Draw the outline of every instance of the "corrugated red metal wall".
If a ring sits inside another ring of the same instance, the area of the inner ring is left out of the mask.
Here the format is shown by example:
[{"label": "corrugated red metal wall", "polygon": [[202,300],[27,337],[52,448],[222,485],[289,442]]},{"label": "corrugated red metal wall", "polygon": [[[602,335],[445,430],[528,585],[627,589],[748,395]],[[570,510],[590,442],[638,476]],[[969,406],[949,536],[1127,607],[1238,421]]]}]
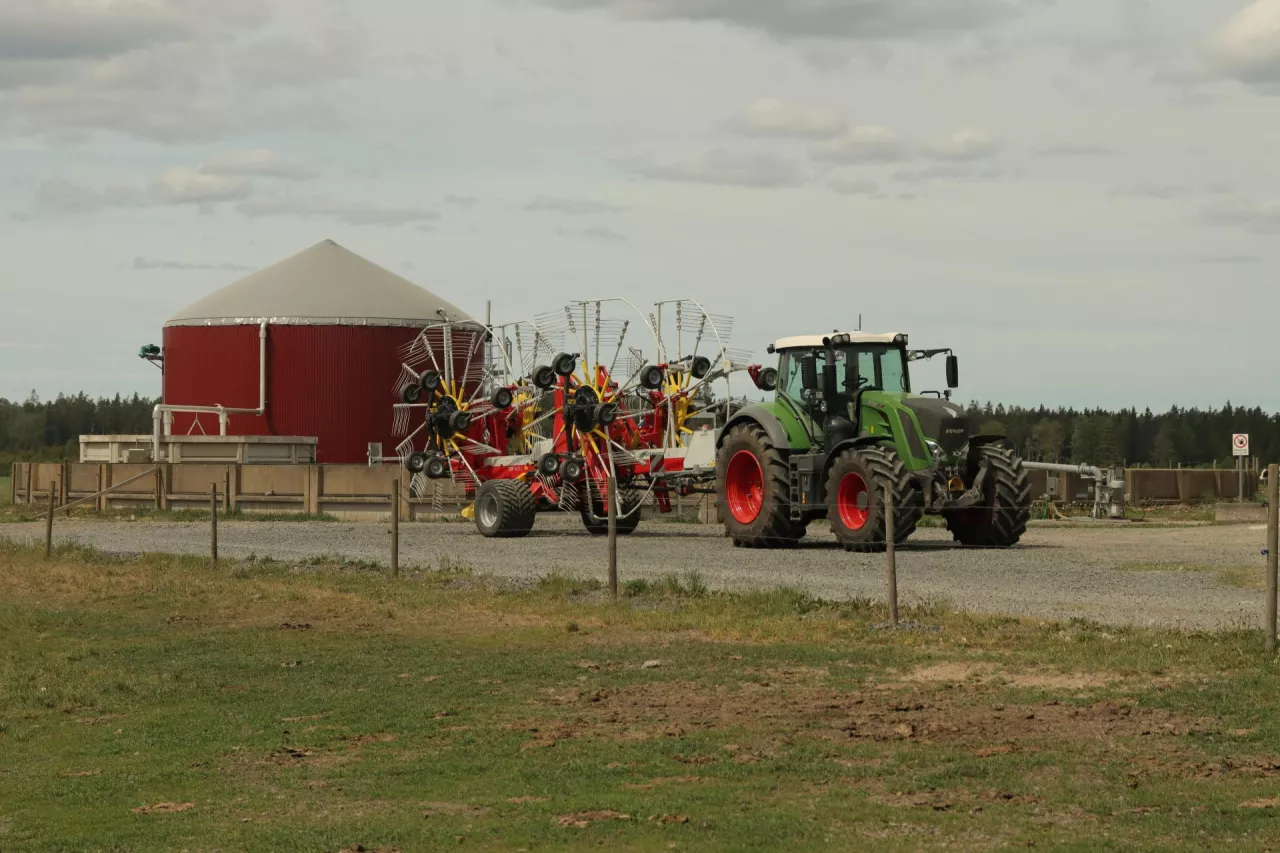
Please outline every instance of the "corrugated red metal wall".
[{"label": "corrugated red metal wall", "polygon": [[[400,372],[399,348],[416,338],[419,329],[396,327],[273,325],[268,328],[267,416],[231,415],[228,432],[232,434],[316,436],[318,461],[325,463],[362,463],[367,461],[367,443],[381,440],[385,453],[392,454],[400,439],[392,435],[392,388]],[[233,326],[173,326],[164,328],[164,399],[167,404],[216,405],[254,409],[258,404],[259,326],[253,325]],[[173,433],[218,433],[217,416],[201,414],[198,428],[193,414],[174,414]]]}]

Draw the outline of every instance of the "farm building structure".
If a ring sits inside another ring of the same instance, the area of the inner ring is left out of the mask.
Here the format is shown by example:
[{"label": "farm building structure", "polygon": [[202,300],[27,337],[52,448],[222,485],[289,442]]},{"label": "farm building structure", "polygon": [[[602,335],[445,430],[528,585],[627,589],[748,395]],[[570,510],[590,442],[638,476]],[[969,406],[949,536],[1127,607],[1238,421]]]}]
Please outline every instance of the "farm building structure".
[{"label": "farm building structure", "polygon": [[[295,255],[233,283],[192,304],[168,320],[163,331],[163,399],[166,406],[219,406],[242,411],[230,414],[226,434],[316,437],[316,462],[334,464],[367,462],[369,442],[381,442],[389,450],[399,441],[392,434],[391,393],[401,368],[401,348],[411,343],[426,326],[445,321],[472,321],[468,315],[446,300],[326,239]],[[172,434],[219,434],[218,414],[172,412]]]}]

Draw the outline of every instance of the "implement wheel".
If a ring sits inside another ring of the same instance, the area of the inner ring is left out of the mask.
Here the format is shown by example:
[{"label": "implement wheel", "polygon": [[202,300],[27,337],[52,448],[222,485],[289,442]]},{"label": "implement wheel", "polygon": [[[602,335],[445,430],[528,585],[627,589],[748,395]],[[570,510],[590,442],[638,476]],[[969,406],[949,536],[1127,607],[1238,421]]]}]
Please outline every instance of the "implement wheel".
[{"label": "implement wheel", "polygon": [[956,541],[965,546],[980,547],[1011,547],[1018,542],[1025,531],[1030,515],[1031,489],[1022,460],[1009,451],[997,445],[985,445],[977,449],[974,477],[985,471],[982,506],[944,512],[947,526]]},{"label": "implement wheel", "polygon": [[894,449],[887,445],[873,445],[845,451],[832,464],[828,473],[826,488],[828,515],[832,530],[840,544],[848,551],[865,552],[884,551],[886,543],[885,484],[891,484],[895,516],[895,543],[900,543],[910,536],[919,520],[919,491],[913,488],[910,475]]},{"label": "implement wheel", "polygon": [[765,430],[755,422],[734,427],[726,437],[717,456],[717,493],[727,534],[732,537],[735,546],[744,547],[773,548],[792,547],[805,533],[805,524],[790,520],[788,465],[782,454],[774,445]]},{"label": "implement wheel", "polygon": [[528,535],[532,529],[536,513],[536,505],[528,484],[517,480],[491,480],[484,483],[477,489],[474,507],[474,520],[481,534],[488,538],[516,538]]}]

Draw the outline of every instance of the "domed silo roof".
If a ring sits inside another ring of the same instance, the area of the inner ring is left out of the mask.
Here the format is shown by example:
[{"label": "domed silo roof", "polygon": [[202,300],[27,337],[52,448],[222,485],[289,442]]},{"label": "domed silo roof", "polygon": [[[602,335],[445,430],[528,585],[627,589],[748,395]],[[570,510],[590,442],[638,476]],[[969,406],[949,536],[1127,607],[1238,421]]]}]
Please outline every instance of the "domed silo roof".
[{"label": "domed silo roof", "polygon": [[267,321],[275,325],[347,325],[420,327],[445,320],[469,321],[474,319],[449,302],[402,277],[347,250],[331,240],[326,240],[239,280],[189,305],[167,321],[165,326],[234,325]]},{"label": "domed silo roof", "polygon": [[[413,342],[423,329],[446,320],[481,325],[447,300],[327,240],[216,291],[174,315],[163,328],[163,396],[166,404],[182,406],[218,406],[254,410],[259,407],[265,365],[265,414],[231,414],[229,434],[315,436],[318,463],[367,463],[369,442],[380,442],[388,454],[402,441],[393,431],[392,405],[394,389],[402,368],[402,350]],[[173,433],[218,432],[216,416],[177,412],[173,419]]]}]

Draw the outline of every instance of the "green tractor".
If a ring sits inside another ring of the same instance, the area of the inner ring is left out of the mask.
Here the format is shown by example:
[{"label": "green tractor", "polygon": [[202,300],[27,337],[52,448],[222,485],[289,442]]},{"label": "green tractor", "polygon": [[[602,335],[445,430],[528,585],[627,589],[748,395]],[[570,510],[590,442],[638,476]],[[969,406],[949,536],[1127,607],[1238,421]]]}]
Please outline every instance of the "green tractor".
[{"label": "green tractor", "polygon": [[[719,433],[716,461],[717,494],[726,531],[738,547],[790,547],[802,539],[811,520],[827,517],[838,542],[849,551],[879,551],[886,546],[886,485],[894,505],[894,543],[908,539],[925,513],[942,516],[957,542],[968,546],[1009,547],[1019,542],[1029,518],[1031,491],[1021,459],[1005,448],[1003,435],[973,435],[965,411],[949,399],[958,382],[958,360],[951,350],[909,350],[906,335],[851,333],[783,338],[768,348],[779,356],[778,368],[752,369],[756,386],[776,393],[773,400],[739,409]],[[946,354],[947,391],[911,394],[909,363]]]}]

